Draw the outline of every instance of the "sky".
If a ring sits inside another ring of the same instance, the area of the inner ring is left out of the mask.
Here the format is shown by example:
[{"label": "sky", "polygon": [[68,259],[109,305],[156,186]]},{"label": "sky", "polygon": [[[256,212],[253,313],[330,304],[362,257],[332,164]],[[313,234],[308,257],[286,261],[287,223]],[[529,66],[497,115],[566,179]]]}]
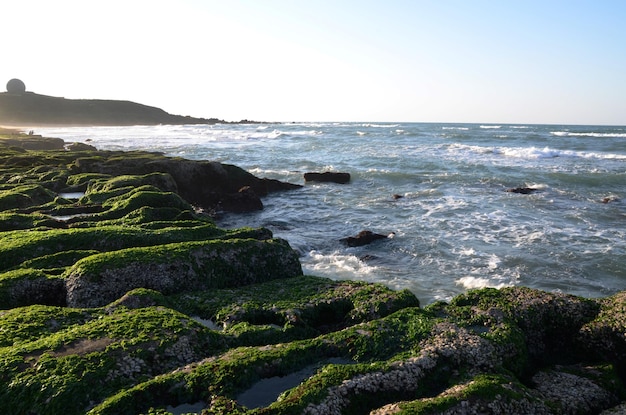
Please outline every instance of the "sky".
[{"label": "sky", "polygon": [[119,99],[159,107],[172,114],[228,120],[297,121],[451,122],[626,125],[626,1],[618,0],[317,0],[313,1],[295,0],[22,0],[1,3],[0,44],[0,83],[18,77],[30,92],[76,99]]}]

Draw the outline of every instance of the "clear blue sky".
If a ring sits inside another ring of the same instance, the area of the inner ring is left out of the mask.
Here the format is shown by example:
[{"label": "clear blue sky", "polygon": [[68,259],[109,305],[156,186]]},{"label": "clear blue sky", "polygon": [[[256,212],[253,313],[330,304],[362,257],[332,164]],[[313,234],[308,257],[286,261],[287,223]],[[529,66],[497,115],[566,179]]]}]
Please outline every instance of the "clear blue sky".
[{"label": "clear blue sky", "polygon": [[299,0],[107,0],[21,0],[0,4],[2,49],[0,83],[20,77],[31,92],[70,98],[124,99],[160,107],[171,113],[229,120],[249,119],[269,121],[390,121],[600,124],[626,125],[626,1],[618,0],[458,0],[405,1]]}]

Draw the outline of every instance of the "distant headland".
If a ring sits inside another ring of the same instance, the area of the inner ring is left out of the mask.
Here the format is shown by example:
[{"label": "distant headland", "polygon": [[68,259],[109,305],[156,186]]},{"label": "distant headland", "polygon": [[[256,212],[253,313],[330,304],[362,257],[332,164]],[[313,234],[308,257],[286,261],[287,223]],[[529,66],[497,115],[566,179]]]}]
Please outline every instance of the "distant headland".
[{"label": "distant headland", "polygon": [[[170,114],[159,108],[128,101],[117,100],[83,99],[69,99],[38,94],[33,92],[27,91],[24,82],[18,79],[10,79],[6,86],[7,91],[0,94],[0,125],[23,126],[64,125],[117,126],[129,125],[188,124],[214,124],[227,122],[214,118],[200,118]],[[243,120],[236,123],[255,123],[248,120]]]}]

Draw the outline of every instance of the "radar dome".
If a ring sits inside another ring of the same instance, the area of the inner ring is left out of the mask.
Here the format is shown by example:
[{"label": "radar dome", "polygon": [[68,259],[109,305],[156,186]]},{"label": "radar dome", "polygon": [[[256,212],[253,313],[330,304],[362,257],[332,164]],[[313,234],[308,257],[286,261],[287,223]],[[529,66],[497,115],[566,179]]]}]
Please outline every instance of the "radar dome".
[{"label": "radar dome", "polygon": [[19,79],[13,79],[9,80],[6,86],[7,92],[12,93],[24,93],[26,89],[24,82]]}]

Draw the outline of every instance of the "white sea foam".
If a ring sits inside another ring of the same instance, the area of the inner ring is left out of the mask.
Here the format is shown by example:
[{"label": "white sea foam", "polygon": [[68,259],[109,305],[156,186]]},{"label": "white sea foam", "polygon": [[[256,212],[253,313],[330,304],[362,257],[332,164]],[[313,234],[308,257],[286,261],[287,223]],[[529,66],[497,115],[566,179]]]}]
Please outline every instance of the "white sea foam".
[{"label": "white sea foam", "polygon": [[494,148],[493,152],[497,154],[501,154],[507,157],[530,159],[555,158],[560,157],[594,159],[607,159],[626,160],[626,155],[620,154],[577,151],[571,150],[564,150],[547,147],[541,148],[532,146],[534,147],[502,147]]},{"label": "white sea foam", "polygon": [[366,123],[361,125],[364,127],[375,128],[394,128],[399,127],[399,124],[382,124],[370,123]]},{"label": "white sea foam", "polygon": [[499,281],[495,281],[488,278],[480,277],[469,276],[465,276],[456,280],[456,284],[461,286],[466,289],[473,289],[488,288],[502,288],[513,285],[506,282]]},{"label": "white sea foam", "polygon": [[314,250],[308,253],[307,258],[303,258],[303,268],[311,274],[326,276],[337,279],[353,277],[356,275],[361,275],[366,277],[377,270],[376,267],[368,265],[355,256],[336,251],[331,253],[323,253]]},{"label": "white sea foam", "polygon": [[626,133],[621,133],[613,132],[609,133],[587,132],[581,132],[559,131],[554,131],[549,133],[555,136],[566,137],[587,137],[610,138],[626,138]]},{"label": "white sea foam", "polygon": [[480,125],[480,128],[483,129],[499,129],[503,127],[500,125]]}]

